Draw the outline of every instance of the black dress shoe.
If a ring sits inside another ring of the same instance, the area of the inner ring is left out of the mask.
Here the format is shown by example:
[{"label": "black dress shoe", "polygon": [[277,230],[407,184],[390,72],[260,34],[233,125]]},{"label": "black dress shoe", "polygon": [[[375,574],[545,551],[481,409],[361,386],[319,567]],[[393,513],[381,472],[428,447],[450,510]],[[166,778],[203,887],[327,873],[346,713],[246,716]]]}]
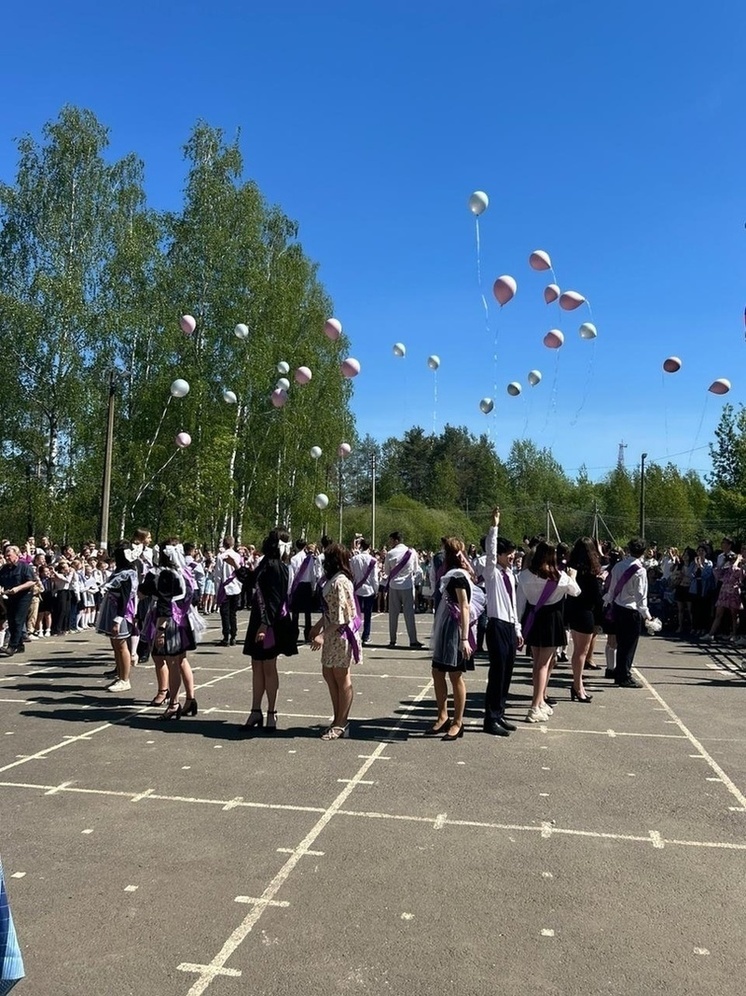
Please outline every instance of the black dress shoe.
[{"label": "black dress shoe", "polygon": [[409,644],[410,648],[411,649],[424,649],[424,645],[420,642],[413,642]]},{"label": "black dress shoe", "polygon": [[0,649],[0,655],[9,657],[14,655],[16,652],[16,648],[9,647],[7,648]]},{"label": "black dress shoe", "polygon": [[608,669],[608,667],[605,671],[605,678],[610,679],[615,679],[615,675],[616,673],[614,669]]},{"label": "black dress shoe", "polygon": [[230,638],[229,643],[230,646],[235,646],[236,644],[236,639],[234,638]]},{"label": "black dress shoe", "polygon": [[217,645],[223,647],[225,647],[229,645],[229,643],[228,639],[223,639],[220,641],[218,641]]},{"label": "black dress shoe", "polygon": [[395,649],[397,645],[395,644],[397,643],[389,643],[388,646],[389,649]]},{"label": "black dress shoe", "polygon": [[484,732],[494,736],[505,737],[510,736],[510,731],[500,723],[494,721],[484,724],[483,729]]},{"label": "black dress shoe", "polygon": [[636,688],[638,689],[643,687],[642,684],[631,677],[630,677],[620,682],[616,682],[617,687],[628,688]]},{"label": "black dress shoe", "polygon": [[507,730],[511,732],[516,732],[517,728],[514,724],[504,718],[502,718],[497,722]]}]

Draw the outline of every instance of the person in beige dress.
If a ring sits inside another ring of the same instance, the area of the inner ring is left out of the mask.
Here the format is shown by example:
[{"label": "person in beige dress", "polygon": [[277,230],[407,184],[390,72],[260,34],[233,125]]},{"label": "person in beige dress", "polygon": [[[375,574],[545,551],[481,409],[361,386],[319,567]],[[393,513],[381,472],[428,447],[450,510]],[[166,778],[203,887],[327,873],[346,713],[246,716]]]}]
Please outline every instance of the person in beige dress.
[{"label": "person in beige dress", "polygon": [[349,668],[353,662],[360,662],[362,654],[360,632],[362,622],[355,599],[349,552],[344,545],[333,543],[326,548],[324,556],[324,569],[325,581],[322,592],[324,607],[322,618],[312,627],[310,633],[311,649],[315,651],[321,650],[322,672],[330,693],[334,714],[332,724],[322,735],[323,741],[349,737],[348,718],[354,695]]}]

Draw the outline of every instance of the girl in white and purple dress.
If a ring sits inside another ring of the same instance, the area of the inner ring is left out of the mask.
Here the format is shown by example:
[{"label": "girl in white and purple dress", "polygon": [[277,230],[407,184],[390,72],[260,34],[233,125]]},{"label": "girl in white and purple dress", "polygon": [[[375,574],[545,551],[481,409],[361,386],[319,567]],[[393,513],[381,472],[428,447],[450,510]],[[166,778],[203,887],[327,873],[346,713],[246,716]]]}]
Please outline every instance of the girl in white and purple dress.
[{"label": "girl in white and purple dress", "polygon": [[114,651],[116,674],[115,680],[106,689],[111,692],[128,691],[130,687],[131,654],[128,641],[131,635],[134,618],[138,583],[137,572],[133,569],[128,556],[130,545],[127,541],[120,541],[116,546],[114,552],[115,570],[101,589],[102,597],[96,626],[97,632],[109,637]]},{"label": "girl in white and purple dress", "polygon": [[[142,592],[155,600],[145,627],[145,638],[152,641],[152,654],[159,680],[158,694],[151,704],[158,705],[168,701],[168,705],[161,718],[165,720],[177,720],[184,716],[197,716],[198,706],[194,693],[194,678],[187,654],[195,648],[205,626],[191,603],[195,587],[194,580],[188,568],[182,551],[175,541],[171,539],[160,549],[158,569],[145,575],[141,587]],[[182,680],[185,687],[186,697],[183,707],[179,702],[179,693]],[[167,673],[169,686],[164,687]]]}]

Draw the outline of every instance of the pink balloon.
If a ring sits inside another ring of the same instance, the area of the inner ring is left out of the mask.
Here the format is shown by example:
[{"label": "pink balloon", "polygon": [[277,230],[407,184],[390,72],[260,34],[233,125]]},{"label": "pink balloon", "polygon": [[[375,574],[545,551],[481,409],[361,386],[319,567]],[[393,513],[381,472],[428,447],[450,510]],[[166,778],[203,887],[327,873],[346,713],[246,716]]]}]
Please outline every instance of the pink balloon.
[{"label": "pink balloon", "polygon": [[331,318],[325,321],[324,332],[330,340],[335,341],[338,339],[342,331],[342,326],[340,321],[335,318]]},{"label": "pink balloon", "polygon": [[180,317],[180,326],[183,332],[188,335],[193,334],[196,328],[196,321],[194,317],[187,314]]},{"label": "pink balloon", "polygon": [[559,329],[552,329],[543,337],[543,342],[546,347],[553,349],[558,349],[564,344],[564,335]]},{"label": "pink balloon", "polygon": [[295,371],[294,378],[297,383],[302,385],[308,383],[312,378],[312,372],[307,366],[301,366]]},{"label": "pink balloon", "polygon": [[543,271],[550,270],[552,266],[549,254],[542,250],[536,250],[531,253],[529,257],[529,264],[531,268],[537,271]]},{"label": "pink balloon", "polygon": [[496,279],[493,288],[494,295],[501,307],[508,303],[514,296],[517,290],[517,284],[514,278],[508,275],[502,275]]},{"label": "pink balloon", "polygon": [[175,445],[179,448],[185,448],[189,446],[192,442],[190,434],[184,431],[177,433],[175,440]]},{"label": "pink balloon", "polygon": [[562,293],[559,300],[560,307],[564,310],[571,311],[576,309],[586,302],[586,299],[579,293],[575,291],[567,291]]},{"label": "pink balloon", "polygon": [[559,286],[556,284],[550,284],[545,288],[543,293],[545,302],[549,304],[556,302],[559,298],[561,293]]},{"label": "pink balloon", "polygon": [[681,368],[682,364],[681,359],[675,356],[672,356],[665,359],[663,363],[663,368],[665,372],[672,373],[677,373]]},{"label": "pink balloon", "polygon": [[729,380],[725,378],[721,378],[714,380],[708,389],[711,393],[718,395],[725,395],[731,390],[731,384]]},{"label": "pink balloon", "polygon": [[343,361],[340,367],[341,372],[343,377],[348,378],[352,378],[358,375],[361,369],[359,361],[351,357],[349,357]]},{"label": "pink balloon", "polygon": [[342,442],[338,448],[338,453],[339,457],[344,458],[350,455],[351,451],[351,447],[350,443]]},{"label": "pink balloon", "polygon": [[283,388],[278,388],[273,391],[271,395],[271,401],[274,407],[279,408],[284,406],[288,398],[287,392]]}]

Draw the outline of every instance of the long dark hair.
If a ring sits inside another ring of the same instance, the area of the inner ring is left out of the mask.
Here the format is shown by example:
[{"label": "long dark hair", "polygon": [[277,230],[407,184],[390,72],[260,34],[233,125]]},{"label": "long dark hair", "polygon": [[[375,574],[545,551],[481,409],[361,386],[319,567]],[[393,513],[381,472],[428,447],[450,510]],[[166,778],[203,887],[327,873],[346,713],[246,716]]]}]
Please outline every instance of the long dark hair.
[{"label": "long dark hair", "polygon": [[601,572],[599,555],[596,543],[592,538],[585,536],[578,539],[575,543],[570,554],[568,561],[568,566],[575,569],[579,574],[586,573],[598,576]]},{"label": "long dark hair", "polygon": [[531,572],[544,579],[559,580],[559,572],[557,564],[557,556],[556,547],[552,544],[545,541],[540,541],[533,552],[530,568]]},{"label": "long dark hair", "polygon": [[350,552],[344,545],[333,542],[324,550],[324,559],[323,566],[325,575],[328,580],[338,573],[343,573],[351,582],[353,579],[350,567]]},{"label": "long dark hair", "polygon": [[116,571],[131,569],[132,565],[127,554],[131,549],[131,545],[129,541],[121,540],[115,544],[113,554]]}]

